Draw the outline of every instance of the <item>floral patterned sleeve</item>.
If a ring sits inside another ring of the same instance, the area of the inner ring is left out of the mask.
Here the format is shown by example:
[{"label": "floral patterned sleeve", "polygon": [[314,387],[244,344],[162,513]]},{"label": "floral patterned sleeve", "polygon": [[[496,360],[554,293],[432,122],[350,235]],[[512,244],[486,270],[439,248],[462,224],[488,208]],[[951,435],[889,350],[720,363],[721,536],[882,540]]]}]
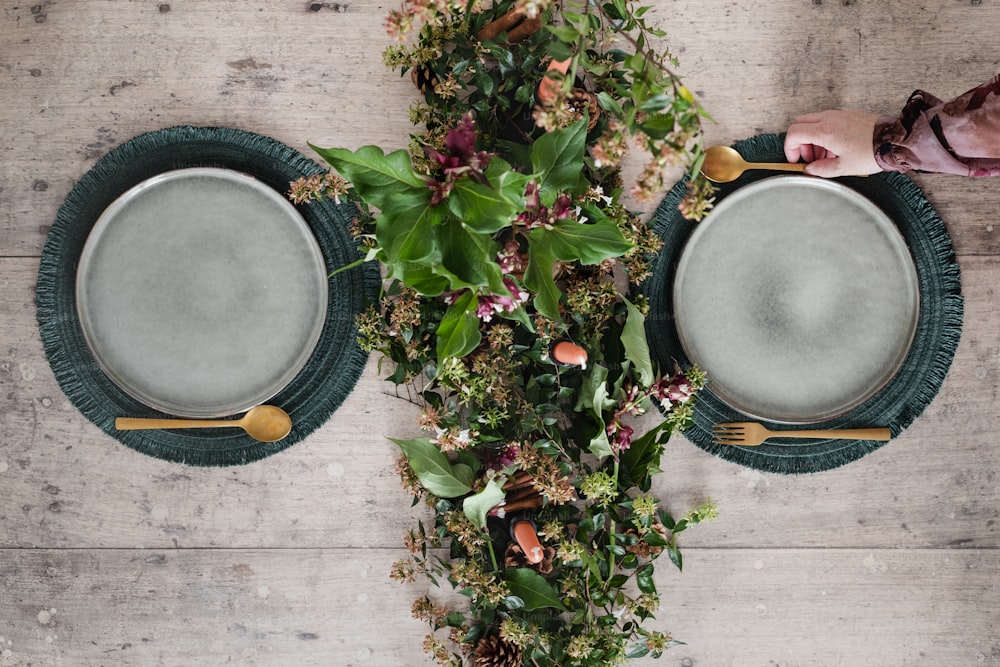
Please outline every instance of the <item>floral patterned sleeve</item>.
[{"label": "floral patterned sleeve", "polygon": [[1000,176],[1000,74],[987,82],[947,102],[921,90],[914,91],[898,118],[884,117],[877,122],[873,139],[875,158],[882,169],[888,171],[918,171],[957,174],[976,177]]}]

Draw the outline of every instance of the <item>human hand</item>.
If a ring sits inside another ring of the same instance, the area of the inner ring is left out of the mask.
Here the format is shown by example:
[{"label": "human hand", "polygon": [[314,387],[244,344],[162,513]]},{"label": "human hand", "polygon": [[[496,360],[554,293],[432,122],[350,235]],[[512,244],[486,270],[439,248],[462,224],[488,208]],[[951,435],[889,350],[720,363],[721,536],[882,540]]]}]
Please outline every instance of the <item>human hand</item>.
[{"label": "human hand", "polygon": [[807,162],[805,173],[826,178],[839,176],[872,174],[882,171],[874,157],[873,137],[877,116],[863,111],[830,110],[798,116],[788,128],[784,144],[784,150],[787,160],[794,163],[800,160]]}]

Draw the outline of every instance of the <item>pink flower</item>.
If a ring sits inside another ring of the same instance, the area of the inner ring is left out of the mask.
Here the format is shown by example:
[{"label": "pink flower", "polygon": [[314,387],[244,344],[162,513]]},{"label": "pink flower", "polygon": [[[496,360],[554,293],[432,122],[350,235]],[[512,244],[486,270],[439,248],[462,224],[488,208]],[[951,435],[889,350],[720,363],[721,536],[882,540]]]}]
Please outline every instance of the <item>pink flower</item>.
[{"label": "pink flower", "polygon": [[501,466],[505,467],[511,465],[516,461],[518,456],[520,453],[520,446],[516,443],[511,443],[502,450],[499,460]]},{"label": "pink flower", "polygon": [[458,126],[448,131],[445,141],[445,152],[440,152],[430,147],[425,147],[425,154],[441,167],[445,177],[444,181],[428,180],[428,186],[434,193],[431,202],[432,206],[439,203],[449,195],[457,179],[462,176],[467,176],[479,184],[489,185],[484,173],[492,157],[490,153],[475,150],[476,133],[472,113],[467,113],[461,120]]},{"label": "pink flower", "polygon": [[538,184],[534,181],[530,181],[525,189],[525,210],[516,217],[516,221],[524,224],[527,231],[540,227],[551,229],[557,221],[568,219],[577,219],[582,223],[584,219],[579,219],[580,211],[579,207],[574,207],[572,198],[566,193],[559,194],[551,208],[542,205],[538,193]]},{"label": "pink flower", "polygon": [[525,257],[521,254],[518,242],[514,240],[510,240],[505,245],[501,251],[497,253],[497,261],[501,269],[504,274],[520,273],[525,270]]},{"label": "pink flower", "polygon": [[606,432],[610,440],[612,451],[619,453],[626,450],[630,447],[635,429],[616,419],[606,427]]},{"label": "pink flower", "polygon": [[662,407],[665,409],[669,408],[672,404],[682,404],[688,401],[695,393],[695,389],[685,375],[678,370],[672,378],[663,378],[656,383],[651,389],[652,395],[660,401]]}]

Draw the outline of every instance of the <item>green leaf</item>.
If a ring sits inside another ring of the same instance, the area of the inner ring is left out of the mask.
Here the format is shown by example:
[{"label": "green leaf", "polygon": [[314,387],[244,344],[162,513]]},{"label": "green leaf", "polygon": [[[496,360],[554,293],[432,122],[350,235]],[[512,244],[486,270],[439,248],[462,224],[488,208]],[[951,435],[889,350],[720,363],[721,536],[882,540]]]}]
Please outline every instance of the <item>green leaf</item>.
[{"label": "green leaf", "polygon": [[486,516],[489,511],[504,499],[505,493],[501,485],[495,479],[491,479],[483,490],[474,495],[466,497],[463,502],[463,510],[465,514],[473,524],[481,529],[486,529]]},{"label": "green leaf", "polygon": [[565,191],[574,192],[580,184],[585,147],[586,133],[585,121],[581,120],[567,127],[545,134],[532,144],[531,157],[532,166],[540,183],[540,191],[543,197],[549,194],[553,199],[556,193]]},{"label": "green leaf", "polygon": [[[651,429],[638,438],[634,439],[628,449],[622,452],[620,458],[621,480],[622,484],[639,485],[658,463],[663,450],[663,444],[669,437],[671,433],[668,422],[664,421]],[[666,527],[672,528],[672,524]]]},{"label": "green leaf", "polygon": [[523,608],[525,603],[521,598],[513,595],[511,595],[504,598],[503,603],[506,608],[510,611],[514,611]]},{"label": "green leaf", "polygon": [[486,98],[490,98],[496,93],[497,83],[492,77],[490,73],[483,69],[477,69],[474,74],[473,79],[482,96]]},{"label": "green leaf", "polygon": [[489,49],[492,55],[497,58],[499,72],[502,78],[507,78],[516,71],[517,65],[514,58],[513,52],[508,48],[504,46],[494,45]]},{"label": "green leaf", "polygon": [[646,388],[650,387],[655,381],[655,374],[646,337],[644,324],[645,318],[636,306],[627,299],[624,300],[627,307],[627,316],[621,337],[621,341],[625,351],[625,356],[632,364],[638,374],[641,385]]},{"label": "green leaf", "polygon": [[472,470],[463,464],[453,466],[439,448],[427,438],[404,440],[389,438],[400,447],[421,483],[430,493],[442,498],[455,498],[471,492]]},{"label": "green leaf", "polygon": [[523,307],[519,307],[510,312],[502,311],[500,314],[501,317],[518,322],[527,331],[533,333],[535,332],[534,324],[529,316]]},{"label": "green leaf", "polygon": [[405,191],[398,194],[391,205],[383,209],[376,222],[376,239],[385,252],[387,265],[391,265],[401,262],[419,262],[424,260],[434,252],[434,240],[433,227],[442,221],[444,206],[430,206],[430,190],[426,190]]},{"label": "green leaf", "polygon": [[565,11],[561,13],[563,17],[568,23],[578,27],[582,30],[586,30],[589,26],[589,21],[587,15],[579,12]]},{"label": "green leaf", "polygon": [[645,642],[638,642],[634,644],[629,652],[626,656],[629,659],[635,659],[644,657],[650,653],[650,650],[648,646]]},{"label": "green leaf", "polygon": [[613,0],[613,4],[615,8],[618,12],[620,17],[624,17],[628,16],[628,12],[625,0]]},{"label": "green leaf", "polygon": [[571,25],[547,25],[544,27],[560,41],[567,44],[573,44],[580,38],[580,31]]},{"label": "green leaf", "polygon": [[558,220],[551,230],[536,228],[529,233],[529,240],[533,241],[543,235],[547,238],[549,248],[555,258],[566,262],[579,261],[585,264],[597,264],[606,259],[623,255],[633,246],[622,235],[614,223],[607,219],[591,223],[580,223],[573,220]]},{"label": "green leaf", "polygon": [[597,430],[588,443],[588,450],[599,458],[603,458],[613,454],[606,430],[606,426],[603,416],[604,410],[612,408],[617,403],[609,398],[606,381],[608,374],[607,368],[599,364],[593,364],[584,374],[584,379],[579,391],[579,399],[574,409],[578,411],[590,411],[597,424]]},{"label": "green leaf", "polygon": [[547,237],[543,235],[534,235],[538,230],[534,230],[529,234],[528,261],[524,277],[524,284],[531,290],[535,292],[534,305],[539,312],[553,320],[560,320],[559,303],[561,293],[552,276],[552,271],[555,260],[550,249]]},{"label": "green leaf", "polygon": [[597,95],[598,100],[602,108],[611,113],[617,117],[621,117],[624,115],[624,111],[620,104],[606,91],[600,91]]},{"label": "green leaf", "polygon": [[402,262],[395,265],[387,264],[387,278],[396,278],[419,293],[428,296],[438,296],[448,287],[449,282],[446,277],[436,274],[430,265],[411,262]]},{"label": "green leaf", "polygon": [[673,97],[664,93],[655,95],[644,102],[641,107],[641,110],[649,112],[658,112],[670,106],[673,102]]},{"label": "green leaf", "polygon": [[546,47],[546,53],[555,60],[562,61],[572,57],[574,54],[568,45],[560,41],[550,41]]},{"label": "green leaf", "polygon": [[449,357],[463,357],[477,347],[481,339],[479,320],[475,313],[479,298],[470,290],[457,299],[445,312],[437,330],[437,338],[436,351],[439,360]]},{"label": "green leaf", "polygon": [[682,555],[680,551],[675,545],[672,544],[667,547],[669,557],[671,561],[678,569],[682,571],[683,562]]},{"label": "green leaf", "polygon": [[510,225],[511,219],[521,209],[520,202],[511,201],[501,190],[463,178],[456,182],[449,196],[448,205],[453,214],[467,226],[477,232],[491,234]]},{"label": "green leaf", "polygon": [[568,611],[566,607],[561,601],[558,591],[543,577],[533,570],[526,568],[508,568],[505,572],[504,577],[512,594],[520,598],[524,603],[524,610],[529,611],[546,608],[553,608],[563,611]]},{"label": "green leaf", "polygon": [[653,594],[657,591],[653,580],[654,566],[650,563],[648,563],[636,571],[636,584],[641,592],[649,594]]},{"label": "green leaf", "polygon": [[435,273],[448,278],[451,290],[457,290],[468,287],[491,286],[491,291],[502,284],[502,271],[497,263],[491,259],[495,256],[494,244],[490,238],[470,232],[457,220],[451,219],[436,228],[437,239],[440,253],[440,260],[433,268]]},{"label": "green leaf", "polygon": [[428,190],[424,180],[413,169],[409,153],[405,150],[397,150],[387,155],[377,146],[365,146],[354,152],[345,149],[335,148],[322,149],[308,144],[341,175],[349,181],[357,193],[369,204],[384,210],[394,202],[390,201],[401,193],[414,189]]},{"label": "green leaf", "polygon": [[662,139],[673,131],[676,123],[673,114],[663,113],[647,115],[638,127],[652,139]]},{"label": "green leaf", "polygon": [[588,445],[588,450],[597,457],[602,459],[613,454],[612,448],[608,439],[604,422],[601,419],[601,428],[597,435],[592,438]]},{"label": "green leaf", "polygon": [[661,547],[665,547],[669,545],[669,543],[657,530],[650,530],[642,537],[642,541],[652,546]]},{"label": "green leaf", "polygon": [[[594,398],[600,388],[605,386],[609,371],[606,367],[600,364],[591,364],[583,374],[583,383],[579,391],[579,398],[573,410],[580,412],[590,409],[595,408],[594,402]],[[609,400],[601,408],[597,408],[597,412],[600,416],[605,406],[609,408],[614,406],[614,402]],[[605,388],[604,396],[608,396]]]}]

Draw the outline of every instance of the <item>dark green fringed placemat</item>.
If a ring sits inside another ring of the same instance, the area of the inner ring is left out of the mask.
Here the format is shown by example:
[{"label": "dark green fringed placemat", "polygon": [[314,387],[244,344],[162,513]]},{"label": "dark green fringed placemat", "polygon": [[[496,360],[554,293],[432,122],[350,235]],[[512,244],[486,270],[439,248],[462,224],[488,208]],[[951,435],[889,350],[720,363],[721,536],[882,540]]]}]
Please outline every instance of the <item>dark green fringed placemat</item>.
[{"label": "dark green fringed placemat", "polygon": [[[837,180],[871,199],[896,223],[911,250],[918,274],[920,303],[916,337],[900,371],[880,392],[848,414],[809,426],[787,426],[763,422],[766,426],[785,429],[889,426],[894,438],[924,411],[941,387],[959,343],[963,314],[959,269],[949,235],[942,220],[916,185],[901,173],[884,173],[865,178],[851,177]],[[886,444],[873,441],[784,439],[767,441],[756,447],[719,446],[712,443],[711,429],[717,422],[756,421],[731,408],[712,394],[710,382],[697,398],[694,422],[683,434],[697,446],[726,460],[763,471],[789,474],[825,471],[849,463]],[[671,368],[675,359],[683,365],[689,363],[679,343],[673,319],[672,278],[683,247],[697,224],[682,218],[676,207],[687,190],[687,181],[678,182],[655,211],[652,223],[664,242],[652,275],[642,287],[651,305],[646,329],[651,351],[661,368]],[[733,145],[748,161],[784,162],[783,135],[765,135],[748,139]],[[773,176],[773,172],[750,171],[734,182],[719,186],[716,201],[754,181]]]},{"label": "dark green fringed placemat", "polygon": [[[269,137],[230,128],[182,126],[139,135],[108,153],[76,184],[58,212],[43,249],[36,291],[38,321],[46,356],[63,391],[84,416],[109,435],[136,451],[169,461],[202,466],[246,464],[296,444],[328,420],[354,387],[368,357],[357,345],[355,316],[375,297],[379,278],[377,266],[370,262],[335,275],[330,279],[327,317],[319,341],[305,367],[288,386],[268,402],[288,410],[294,425],[288,437],[276,443],[258,443],[238,428],[148,431],[116,431],[114,421],[117,416],[163,416],[124,393],[103,374],[88,349],[79,325],[74,294],[78,260],[91,229],[102,212],[122,193],[148,178],[167,171],[191,167],[225,167],[251,175],[284,195],[290,181],[324,171],[320,166],[293,149]],[[347,228],[357,212],[353,205],[323,201],[296,207],[312,229],[330,272],[361,257]]]}]

